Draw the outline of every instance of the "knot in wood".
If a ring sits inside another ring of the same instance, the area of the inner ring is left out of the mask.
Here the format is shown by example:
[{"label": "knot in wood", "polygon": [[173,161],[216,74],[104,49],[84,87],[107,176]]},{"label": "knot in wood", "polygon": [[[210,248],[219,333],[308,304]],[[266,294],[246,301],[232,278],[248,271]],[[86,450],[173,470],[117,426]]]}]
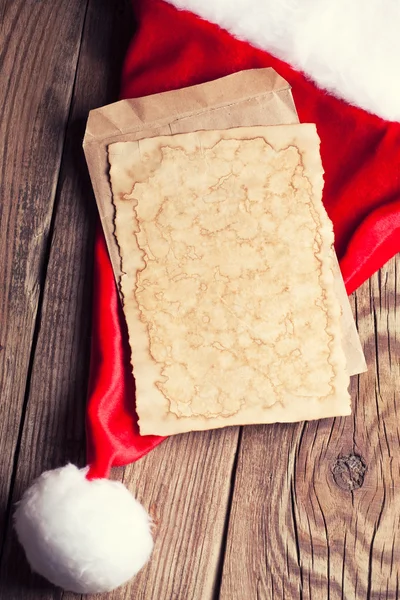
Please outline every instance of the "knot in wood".
[{"label": "knot in wood", "polygon": [[349,456],[338,457],[333,466],[332,471],[335,483],[342,489],[348,491],[352,491],[359,488],[363,485],[365,474],[367,470],[367,467],[361,456],[353,454],[347,455]]}]

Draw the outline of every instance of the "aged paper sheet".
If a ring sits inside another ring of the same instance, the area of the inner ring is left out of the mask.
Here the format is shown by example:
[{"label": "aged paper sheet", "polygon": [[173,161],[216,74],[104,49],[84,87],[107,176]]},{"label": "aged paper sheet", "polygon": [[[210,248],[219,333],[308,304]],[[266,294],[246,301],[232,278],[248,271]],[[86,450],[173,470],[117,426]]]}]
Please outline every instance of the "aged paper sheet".
[{"label": "aged paper sheet", "polygon": [[335,291],[333,239],[332,227],[322,203],[323,172],[319,152],[319,141],[314,125],[287,125],[270,127],[248,127],[155,137],[138,141],[113,143],[109,147],[110,178],[115,208],[115,233],[121,258],[120,287],[128,326],[136,384],[136,403],[141,433],[163,435],[242,424],[306,420],[350,414],[349,381],[342,341],[340,304]]}]

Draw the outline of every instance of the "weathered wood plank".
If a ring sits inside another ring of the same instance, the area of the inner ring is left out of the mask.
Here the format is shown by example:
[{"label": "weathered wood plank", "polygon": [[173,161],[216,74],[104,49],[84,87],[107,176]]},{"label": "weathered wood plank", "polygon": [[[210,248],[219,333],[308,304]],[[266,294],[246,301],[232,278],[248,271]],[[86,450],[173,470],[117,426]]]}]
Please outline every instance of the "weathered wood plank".
[{"label": "weathered wood plank", "polygon": [[[69,460],[79,464],[84,463],[84,415],[88,372],[91,308],[92,252],[93,231],[95,220],[95,205],[81,144],[89,109],[117,99],[120,69],[128,39],[133,29],[130,5],[127,1],[90,0],[85,26],[74,95],[57,192],[56,213],[51,233],[51,243],[42,303],[40,328],[38,332],[29,385],[29,394],[12,498],[13,504],[34,478],[44,470],[62,465]],[[39,578],[31,576],[21,550],[17,544],[9,521],[1,571],[0,597],[5,599],[60,598],[62,593]],[[42,182],[42,193],[37,199],[38,212],[47,207],[53,184],[49,177]],[[54,129],[45,133],[37,144],[48,146],[53,136],[65,127],[66,115],[59,115],[61,123],[52,122]],[[48,28],[62,28],[53,11],[48,14]],[[50,164],[51,177],[57,178],[57,167]],[[43,158],[39,157],[38,171],[44,169]],[[63,27],[70,27],[69,16]],[[19,365],[15,372],[23,374]],[[37,122],[37,128],[45,127]]]},{"label": "weathered wood plank", "polygon": [[26,391],[29,363],[39,299],[46,267],[48,239],[58,175],[65,135],[65,125],[68,115],[87,1],[73,0],[67,3],[60,0],[48,0],[41,2],[16,0],[2,3],[0,62],[2,68],[0,91],[0,258],[2,269],[0,291],[0,538],[2,538],[6,509]]},{"label": "weathered wood plank", "polygon": [[400,410],[399,382],[400,374],[400,321],[396,303],[399,280],[399,257],[397,257],[354,294],[353,305],[370,372],[355,379],[352,384],[353,413],[351,417],[303,424],[245,428],[239,454],[237,474],[231,512],[220,596],[221,600],[324,599],[398,599],[400,567],[400,427],[398,417]]}]

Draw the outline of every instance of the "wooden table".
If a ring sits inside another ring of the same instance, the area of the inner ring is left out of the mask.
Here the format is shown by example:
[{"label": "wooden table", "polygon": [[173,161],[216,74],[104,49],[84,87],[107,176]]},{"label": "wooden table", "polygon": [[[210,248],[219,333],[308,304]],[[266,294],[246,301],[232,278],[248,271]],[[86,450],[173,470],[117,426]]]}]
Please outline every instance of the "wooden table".
[{"label": "wooden table", "polygon": [[[396,310],[399,261],[396,257],[352,296],[352,303],[369,368],[368,373],[352,380],[353,416],[302,424],[237,428],[179,436],[165,442],[137,464],[114,472],[152,513],[158,523],[153,558],[131,584],[102,598],[146,600],[269,600],[277,599],[368,600],[399,598],[400,550],[400,458],[399,395],[400,315]],[[75,595],[61,592],[30,573],[13,533],[11,518],[13,506],[36,475],[69,461],[84,465],[84,416],[89,357],[92,257],[95,207],[81,145],[88,110],[117,99],[119,70],[133,24],[128,0],[0,0],[2,79],[0,89],[1,196],[0,375],[0,532],[1,548],[0,599],[72,599]]]}]

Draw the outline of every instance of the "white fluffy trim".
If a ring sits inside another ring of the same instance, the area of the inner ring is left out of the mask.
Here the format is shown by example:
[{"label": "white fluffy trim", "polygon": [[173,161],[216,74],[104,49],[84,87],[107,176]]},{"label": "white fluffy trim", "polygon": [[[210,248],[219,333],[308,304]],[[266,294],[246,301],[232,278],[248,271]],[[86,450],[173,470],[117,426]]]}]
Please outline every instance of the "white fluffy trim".
[{"label": "white fluffy trim", "polygon": [[189,10],[210,21],[218,24],[235,35],[283,59],[312,78],[319,86],[346,100],[386,119],[400,121],[400,0],[189,0],[168,0],[176,7]]},{"label": "white fluffy trim", "polygon": [[144,509],[121,483],[102,479],[90,481],[86,479],[87,468],[80,470],[71,464],[62,468],[42,474],[27,491],[19,503],[15,513],[15,528],[32,569],[53,583],[69,591],[81,593],[91,593],[108,591],[123,584],[138,572],[148,559],[153,547],[149,517]]}]

